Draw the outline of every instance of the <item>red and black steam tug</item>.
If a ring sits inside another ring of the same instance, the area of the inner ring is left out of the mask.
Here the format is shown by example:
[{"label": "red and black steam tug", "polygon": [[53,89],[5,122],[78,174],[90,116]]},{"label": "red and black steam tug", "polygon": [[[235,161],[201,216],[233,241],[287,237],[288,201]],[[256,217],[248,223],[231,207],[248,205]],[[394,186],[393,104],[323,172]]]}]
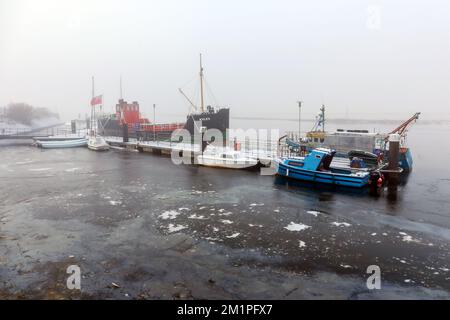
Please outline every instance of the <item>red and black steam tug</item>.
[{"label": "red and black steam tug", "polygon": [[198,108],[192,102],[184,93],[180,88],[180,91],[187,100],[191,106],[191,110],[187,116],[185,123],[176,122],[159,124],[150,122],[147,118],[140,117],[139,103],[135,101],[128,103],[121,98],[116,106],[115,114],[98,119],[98,126],[103,136],[117,136],[126,139],[129,137],[136,138],[148,141],[151,140],[170,140],[171,134],[178,129],[185,129],[189,131],[192,136],[199,131],[199,127],[198,123],[201,123],[201,127],[208,129],[218,129],[226,139],[227,128],[229,130],[229,108],[215,108],[209,105],[204,108],[203,87],[203,69],[200,56],[200,80],[201,104]]}]

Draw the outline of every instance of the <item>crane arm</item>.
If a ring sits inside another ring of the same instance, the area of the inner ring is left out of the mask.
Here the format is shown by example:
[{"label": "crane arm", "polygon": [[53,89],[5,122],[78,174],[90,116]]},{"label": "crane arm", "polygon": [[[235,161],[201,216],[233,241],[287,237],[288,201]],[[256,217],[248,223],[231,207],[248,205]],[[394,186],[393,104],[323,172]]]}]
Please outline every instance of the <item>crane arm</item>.
[{"label": "crane arm", "polygon": [[[389,133],[388,135],[396,133],[403,135],[411,124],[418,119],[419,119],[420,112],[416,113],[410,118],[404,122],[399,126],[390,132]],[[388,140],[388,137],[385,139]]]},{"label": "crane arm", "polygon": [[179,91],[185,98],[196,111],[197,108],[193,103],[188,97],[182,90],[183,89],[179,88]]}]

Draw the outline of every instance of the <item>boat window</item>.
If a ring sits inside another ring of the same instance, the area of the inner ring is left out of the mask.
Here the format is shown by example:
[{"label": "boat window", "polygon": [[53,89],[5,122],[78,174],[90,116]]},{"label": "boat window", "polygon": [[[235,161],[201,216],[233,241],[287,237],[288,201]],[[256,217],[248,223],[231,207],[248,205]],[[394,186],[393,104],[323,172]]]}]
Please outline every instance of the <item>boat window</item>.
[{"label": "boat window", "polygon": [[289,161],[288,164],[288,165],[292,166],[303,167],[304,163],[300,162],[293,161]]},{"label": "boat window", "polygon": [[314,138],[314,142],[318,142],[318,138]]},{"label": "boat window", "polygon": [[323,143],[324,142],[324,138],[320,138],[320,142]]}]

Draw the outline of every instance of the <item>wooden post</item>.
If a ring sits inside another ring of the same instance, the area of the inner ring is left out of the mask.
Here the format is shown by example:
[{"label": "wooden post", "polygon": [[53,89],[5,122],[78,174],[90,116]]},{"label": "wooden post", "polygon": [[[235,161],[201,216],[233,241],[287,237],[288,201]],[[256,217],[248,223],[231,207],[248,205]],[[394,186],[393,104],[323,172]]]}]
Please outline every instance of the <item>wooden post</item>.
[{"label": "wooden post", "polygon": [[388,169],[394,171],[399,169],[399,155],[400,135],[398,134],[390,134],[389,137],[389,158]]},{"label": "wooden post", "polygon": [[123,124],[123,142],[126,143],[124,142],[129,142],[128,131],[128,124],[124,123],[126,124]]},{"label": "wooden post", "polygon": [[399,171],[399,157],[400,135],[398,134],[389,134],[389,152],[388,159],[389,157],[388,168],[389,172],[388,191],[388,198],[395,201],[397,198],[397,190]]}]

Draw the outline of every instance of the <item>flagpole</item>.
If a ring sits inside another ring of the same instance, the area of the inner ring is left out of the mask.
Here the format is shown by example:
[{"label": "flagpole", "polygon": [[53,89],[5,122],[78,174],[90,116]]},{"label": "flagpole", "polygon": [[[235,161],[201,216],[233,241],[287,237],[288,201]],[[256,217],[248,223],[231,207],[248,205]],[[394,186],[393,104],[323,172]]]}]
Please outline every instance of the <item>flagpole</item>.
[{"label": "flagpole", "polygon": [[94,110],[95,106],[96,105],[92,105],[92,102],[95,96],[95,91],[94,76],[92,76],[92,92],[91,109],[91,135],[94,135],[94,125],[95,109]]}]

